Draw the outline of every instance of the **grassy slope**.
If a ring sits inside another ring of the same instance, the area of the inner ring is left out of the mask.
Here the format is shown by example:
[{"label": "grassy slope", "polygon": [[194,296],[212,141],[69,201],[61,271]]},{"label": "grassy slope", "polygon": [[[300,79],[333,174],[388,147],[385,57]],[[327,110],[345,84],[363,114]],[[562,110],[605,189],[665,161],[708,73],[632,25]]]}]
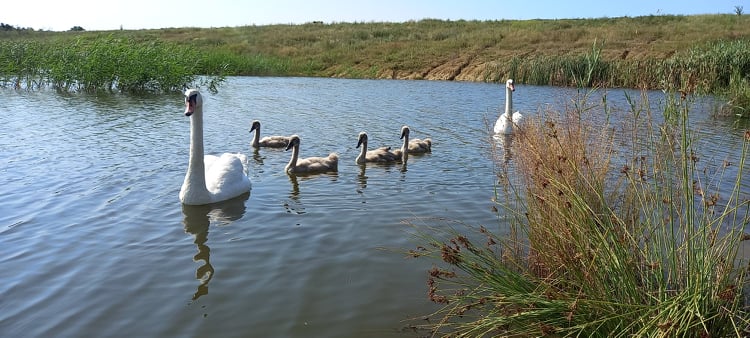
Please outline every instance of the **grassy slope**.
[{"label": "grassy slope", "polygon": [[724,15],[699,15],[695,16],[655,16],[589,19],[502,21],[455,21],[425,20],[400,23],[349,23],[253,26],[213,28],[171,28],[152,30],[63,33],[2,33],[0,38],[69,38],[107,34],[128,36],[137,39],[160,39],[187,44],[209,51],[247,58],[270,58],[282,65],[270,74],[258,74],[246,68],[232,71],[238,75],[287,75],[365,78],[433,79],[442,80],[493,81],[503,78],[503,68],[492,65],[507,63],[512,57],[531,57],[549,55],[579,55],[590,52],[594,42],[603,43],[602,56],[604,60],[625,59],[629,60],[662,59],[708,42],[750,37],[750,16]]}]

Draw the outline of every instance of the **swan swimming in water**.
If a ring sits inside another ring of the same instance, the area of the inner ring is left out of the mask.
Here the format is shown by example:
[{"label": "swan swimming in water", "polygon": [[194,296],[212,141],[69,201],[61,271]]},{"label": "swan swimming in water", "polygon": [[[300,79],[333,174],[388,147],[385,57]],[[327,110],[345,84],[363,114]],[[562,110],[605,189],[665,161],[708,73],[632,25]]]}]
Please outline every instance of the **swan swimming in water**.
[{"label": "swan swimming in water", "polygon": [[403,140],[401,148],[393,151],[393,153],[400,157],[401,157],[402,162],[407,162],[409,154],[420,154],[431,153],[431,138],[420,139],[416,139],[410,140],[410,129],[407,125],[403,125],[401,129],[401,137],[399,138]]},{"label": "swan swimming in water", "polygon": [[521,120],[522,116],[518,111],[511,113],[512,109],[512,94],[515,89],[514,82],[511,78],[506,81],[506,94],[505,111],[497,120],[494,126],[494,134],[512,134],[514,127],[517,127]]},{"label": "swan swimming in water", "polygon": [[410,139],[410,128],[406,125],[402,127],[401,138],[404,139],[404,144],[408,144],[408,154],[418,154],[431,153],[431,138],[419,139]]},{"label": "swan swimming in water", "polygon": [[261,147],[278,148],[284,148],[288,145],[290,137],[286,136],[267,136],[260,139],[261,127],[260,121],[254,120],[251,127],[250,132],[255,132],[251,145],[252,147],[257,148]]},{"label": "swan swimming in water", "polygon": [[368,151],[367,149],[368,141],[368,136],[366,132],[360,132],[358,139],[357,148],[361,148],[361,150],[355,161],[358,164],[363,164],[367,162],[392,163],[400,160],[402,156],[390,151],[390,147],[382,147]]},{"label": "swan swimming in water", "polygon": [[251,183],[247,175],[247,157],[242,154],[235,154],[225,153],[219,156],[209,155],[204,155],[203,132],[203,101],[200,92],[196,89],[189,89],[184,93],[186,108],[184,115],[190,117],[190,148],[188,169],[179,194],[180,201],[187,205],[202,205],[214,203],[230,199],[250,191]]},{"label": "swan swimming in water", "polygon": [[285,171],[290,174],[301,173],[313,173],[334,172],[338,171],[338,156],[336,153],[332,153],[327,157],[313,157],[298,159],[299,154],[300,140],[299,136],[295,135],[291,135],[289,143],[286,148],[286,150],[293,149],[291,160],[285,167]]}]

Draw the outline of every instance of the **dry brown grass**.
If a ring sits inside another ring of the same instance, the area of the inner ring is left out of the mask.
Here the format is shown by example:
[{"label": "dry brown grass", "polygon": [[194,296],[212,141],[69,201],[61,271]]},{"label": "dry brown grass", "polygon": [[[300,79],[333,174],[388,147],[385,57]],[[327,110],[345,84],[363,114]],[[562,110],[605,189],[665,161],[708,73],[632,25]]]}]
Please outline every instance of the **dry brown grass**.
[{"label": "dry brown grass", "polygon": [[525,122],[516,137],[516,144],[522,144],[523,149],[514,153],[514,160],[518,167],[529,210],[534,212],[527,214],[531,262],[538,270],[539,276],[557,277],[555,271],[579,261],[585,253],[570,244],[580,242],[577,238],[588,236],[585,232],[598,228],[585,224],[579,224],[572,221],[605,222],[597,218],[608,217],[605,188],[610,170],[613,130],[586,122],[591,120],[591,110],[568,109],[561,113],[551,111],[533,117]]},{"label": "dry brown grass", "polygon": [[[426,326],[437,336],[458,337],[516,336],[647,337],[743,337],[750,326],[750,315],[747,311],[747,259],[738,254],[743,228],[748,220],[748,201],[741,192],[742,172],[736,174],[733,187],[717,195],[706,176],[722,175],[722,168],[713,174],[697,168],[688,115],[691,104],[686,95],[667,94],[662,118],[654,119],[647,103],[633,103],[626,122],[614,127],[607,118],[606,99],[600,104],[589,102],[585,93],[562,111],[546,111],[524,122],[513,136],[510,155],[498,159],[506,185],[497,204],[510,230],[507,235],[498,235],[482,227],[464,234],[457,230],[435,230],[439,238],[427,236],[427,244],[409,252],[414,256],[429,256],[443,263],[429,272],[428,283],[430,299],[441,306]],[[737,161],[739,167],[744,167],[750,144],[749,134]]]}]

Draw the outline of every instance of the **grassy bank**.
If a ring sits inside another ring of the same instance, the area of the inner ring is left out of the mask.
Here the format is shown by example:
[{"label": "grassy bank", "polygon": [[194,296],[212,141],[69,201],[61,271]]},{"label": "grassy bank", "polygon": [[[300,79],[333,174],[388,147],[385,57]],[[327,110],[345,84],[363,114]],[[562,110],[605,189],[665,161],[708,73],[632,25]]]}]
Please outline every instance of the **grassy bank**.
[{"label": "grassy bank", "polygon": [[23,31],[0,32],[0,42],[22,44],[41,43],[62,48],[83,40],[122,39],[139,48],[157,42],[181,47],[180,53],[172,56],[175,60],[189,59],[185,63],[196,64],[188,58],[198,52],[203,62],[191,69],[202,74],[280,76],[304,76],[482,81],[499,81],[513,76],[519,83],[568,86],[576,84],[583,78],[589,78],[589,85],[657,89],[684,89],[685,83],[692,83],[699,92],[742,94],[744,103],[749,96],[747,82],[750,70],[750,15],[721,15],[673,16],[655,16],[589,19],[547,20],[457,21],[425,20],[401,23],[346,23],[228,27],[207,29],[195,28],[172,28],[152,30],[93,32],[45,32]]}]

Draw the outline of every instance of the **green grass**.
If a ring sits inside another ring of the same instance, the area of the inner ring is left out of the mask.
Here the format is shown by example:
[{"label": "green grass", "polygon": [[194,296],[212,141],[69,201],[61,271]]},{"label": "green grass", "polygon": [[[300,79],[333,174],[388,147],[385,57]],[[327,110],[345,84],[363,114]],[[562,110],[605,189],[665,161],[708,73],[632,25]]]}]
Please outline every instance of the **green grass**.
[{"label": "green grass", "polygon": [[455,80],[476,81],[500,81],[512,76],[520,83],[569,86],[588,76],[586,63],[595,44],[598,55],[591,81],[592,86],[663,89],[667,83],[673,87],[689,82],[695,84],[697,90],[710,93],[723,93],[728,87],[731,73],[748,80],[747,54],[750,32],[750,16],[720,15],[623,17],[617,18],[544,20],[448,21],[429,19],[399,23],[382,22],[252,26],[213,28],[175,28],[148,30],[93,32],[0,32],[0,41],[22,41],[65,46],[82,39],[90,41],[105,37],[130,41],[136,45],[159,42],[208,57],[208,65],[195,69],[201,72],[220,72],[225,75],[302,76]]},{"label": "green grass", "polygon": [[730,77],[728,89],[725,90],[724,95],[730,99],[727,105],[723,107],[722,112],[725,115],[732,115],[745,118],[750,117],[750,79],[744,76],[735,73]]},{"label": "green grass", "polygon": [[145,92],[168,92],[181,90],[186,86],[203,85],[214,91],[221,82],[226,65],[190,48],[172,43],[157,41],[145,41],[137,42],[127,38],[120,38],[109,36],[99,36],[92,38],[80,37],[73,41],[43,40],[0,40],[0,64],[5,65],[0,71],[0,86],[31,89],[35,89],[49,86],[62,91],[96,91]]},{"label": "green grass", "polygon": [[[663,123],[655,123],[648,102],[631,99],[631,112],[624,120],[630,123],[621,127],[587,121],[610,113],[604,104],[590,104],[585,94],[565,111],[548,111],[525,123],[514,141],[512,166],[500,168],[499,177],[506,178],[498,189],[498,206],[509,228],[504,234],[481,227],[475,231],[445,227],[416,228],[421,245],[410,254],[429,257],[437,263],[427,280],[430,299],[441,306],[424,326],[438,336],[463,337],[509,336],[518,337],[544,336],[625,337],[744,337],[750,325],[745,295],[748,290],[747,260],[738,254],[744,226],[750,221],[750,201],[740,188],[750,144],[750,132],[745,132],[742,154],[731,162],[701,168],[688,116],[689,97],[668,93]],[[734,189],[721,191],[717,182],[732,181]],[[727,167],[738,166],[737,177],[725,177]]]}]

